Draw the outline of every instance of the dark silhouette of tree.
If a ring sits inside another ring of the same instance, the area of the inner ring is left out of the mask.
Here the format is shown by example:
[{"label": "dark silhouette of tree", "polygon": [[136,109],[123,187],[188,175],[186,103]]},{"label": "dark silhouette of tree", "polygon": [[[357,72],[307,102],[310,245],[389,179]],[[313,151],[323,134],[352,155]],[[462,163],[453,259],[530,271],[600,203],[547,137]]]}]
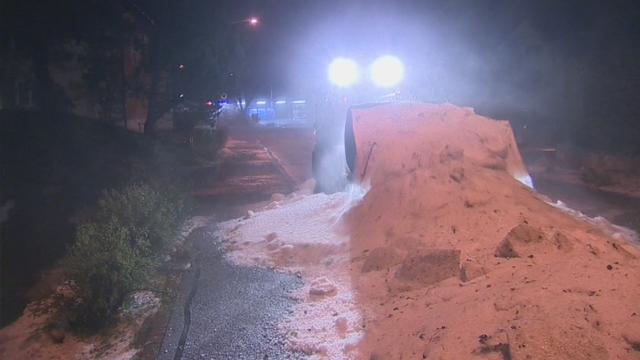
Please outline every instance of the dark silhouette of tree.
[{"label": "dark silhouette of tree", "polygon": [[37,108],[46,112],[67,110],[71,105],[61,89],[52,79],[49,66],[66,59],[67,53],[61,49],[74,31],[73,20],[76,14],[73,1],[59,2],[39,2],[12,0],[2,2],[1,14],[2,32],[2,60],[2,74],[11,74],[16,62],[20,62],[29,69],[27,78],[33,83],[33,100]]},{"label": "dark silhouette of tree", "polygon": [[178,94],[182,94],[196,101],[217,96],[223,92],[239,96],[248,70],[246,44],[248,39],[245,28],[235,25],[237,19],[248,14],[242,14],[242,7],[230,2],[214,2],[202,0],[181,1],[155,0],[141,0],[137,2],[129,2],[132,8],[148,20],[148,57],[147,68],[151,78],[149,94],[149,109],[144,133],[151,133],[158,117],[171,107]]},{"label": "dark silhouette of tree", "polygon": [[[98,105],[99,116],[107,121],[126,120],[126,96],[145,96],[148,101],[148,114],[144,132],[152,133],[157,119],[173,105],[178,91],[185,92],[194,99],[215,96],[223,92],[236,94],[246,78],[243,73],[248,69],[244,44],[247,38],[241,27],[232,24],[241,8],[204,0],[177,1],[159,0],[124,0],[118,1],[82,0],[69,0],[54,2],[8,0],[2,4],[2,28],[0,64],[0,77],[13,81],[3,81],[2,98],[6,101],[12,97],[16,75],[32,84],[34,105],[42,111],[69,111],[72,105],[59,85],[53,80],[51,68],[75,56],[83,68],[87,95]],[[132,48],[142,53],[142,62],[132,76],[125,76],[125,57]],[[178,64],[186,64],[186,71],[176,72]]]}]

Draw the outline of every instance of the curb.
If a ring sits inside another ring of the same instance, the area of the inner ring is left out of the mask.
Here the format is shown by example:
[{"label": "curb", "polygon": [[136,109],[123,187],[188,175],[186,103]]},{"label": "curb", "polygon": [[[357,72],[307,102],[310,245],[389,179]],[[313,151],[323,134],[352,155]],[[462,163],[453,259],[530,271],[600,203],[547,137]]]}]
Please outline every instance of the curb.
[{"label": "curb", "polygon": [[292,192],[296,188],[297,182],[291,174],[287,170],[283,163],[269,148],[265,146],[258,140],[258,144],[263,147],[271,159],[273,163],[277,169],[286,180]]}]

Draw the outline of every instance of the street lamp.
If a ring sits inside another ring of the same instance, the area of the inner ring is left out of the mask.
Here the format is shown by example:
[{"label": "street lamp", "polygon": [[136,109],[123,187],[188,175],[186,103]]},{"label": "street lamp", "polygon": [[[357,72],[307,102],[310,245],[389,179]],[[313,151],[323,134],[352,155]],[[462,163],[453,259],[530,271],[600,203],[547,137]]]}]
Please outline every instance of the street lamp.
[{"label": "street lamp", "polygon": [[230,24],[234,25],[237,24],[245,23],[252,27],[256,27],[260,24],[260,20],[259,18],[255,16],[251,16],[251,17],[244,19],[232,22]]}]

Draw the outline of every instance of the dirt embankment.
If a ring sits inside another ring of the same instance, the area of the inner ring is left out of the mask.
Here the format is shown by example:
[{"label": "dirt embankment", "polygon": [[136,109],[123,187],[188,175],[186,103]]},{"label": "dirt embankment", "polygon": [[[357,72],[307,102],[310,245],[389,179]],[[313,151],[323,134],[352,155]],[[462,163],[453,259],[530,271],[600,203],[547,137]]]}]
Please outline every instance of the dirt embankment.
[{"label": "dirt embankment", "polygon": [[[638,250],[624,241],[610,237],[603,231],[552,206],[512,176],[510,168],[524,169],[517,151],[501,134],[501,124],[446,105],[403,112],[402,120],[424,131],[412,132],[420,138],[397,131],[384,134],[387,144],[407,144],[420,152],[406,157],[406,152],[381,149],[380,168],[372,157],[371,190],[346,218],[351,235],[352,277],[358,302],[363,308],[367,333],[360,347],[361,353],[377,358],[430,358],[457,359],[478,357],[493,353],[496,358],[539,359],[587,359],[640,357],[638,350],[640,329],[640,262]],[[384,162],[398,164],[407,171],[390,171]],[[389,108],[376,111],[376,116],[385,117],[397,110]]]}]

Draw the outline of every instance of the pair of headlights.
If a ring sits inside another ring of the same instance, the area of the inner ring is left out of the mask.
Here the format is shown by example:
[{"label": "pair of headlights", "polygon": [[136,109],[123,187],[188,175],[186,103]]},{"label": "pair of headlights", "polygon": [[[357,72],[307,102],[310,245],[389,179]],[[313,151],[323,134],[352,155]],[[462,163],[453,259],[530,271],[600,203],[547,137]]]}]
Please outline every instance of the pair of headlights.
[{"label": "pair of headlights", "polygon": [[[404,67],[401,61],[397,57],[390,55],[386,55],[378,58],[369,66],[369,73],[371,80],[376,86],[384,88],[389,88],[397,86],[402,80],[404,76]],[[360,69],[358,65],[354,60],[347,58],[340,57],[333,60],[329,66],[328,73],[329,79],[334,85],[345,88],[353,85],[360,80]]]}]

